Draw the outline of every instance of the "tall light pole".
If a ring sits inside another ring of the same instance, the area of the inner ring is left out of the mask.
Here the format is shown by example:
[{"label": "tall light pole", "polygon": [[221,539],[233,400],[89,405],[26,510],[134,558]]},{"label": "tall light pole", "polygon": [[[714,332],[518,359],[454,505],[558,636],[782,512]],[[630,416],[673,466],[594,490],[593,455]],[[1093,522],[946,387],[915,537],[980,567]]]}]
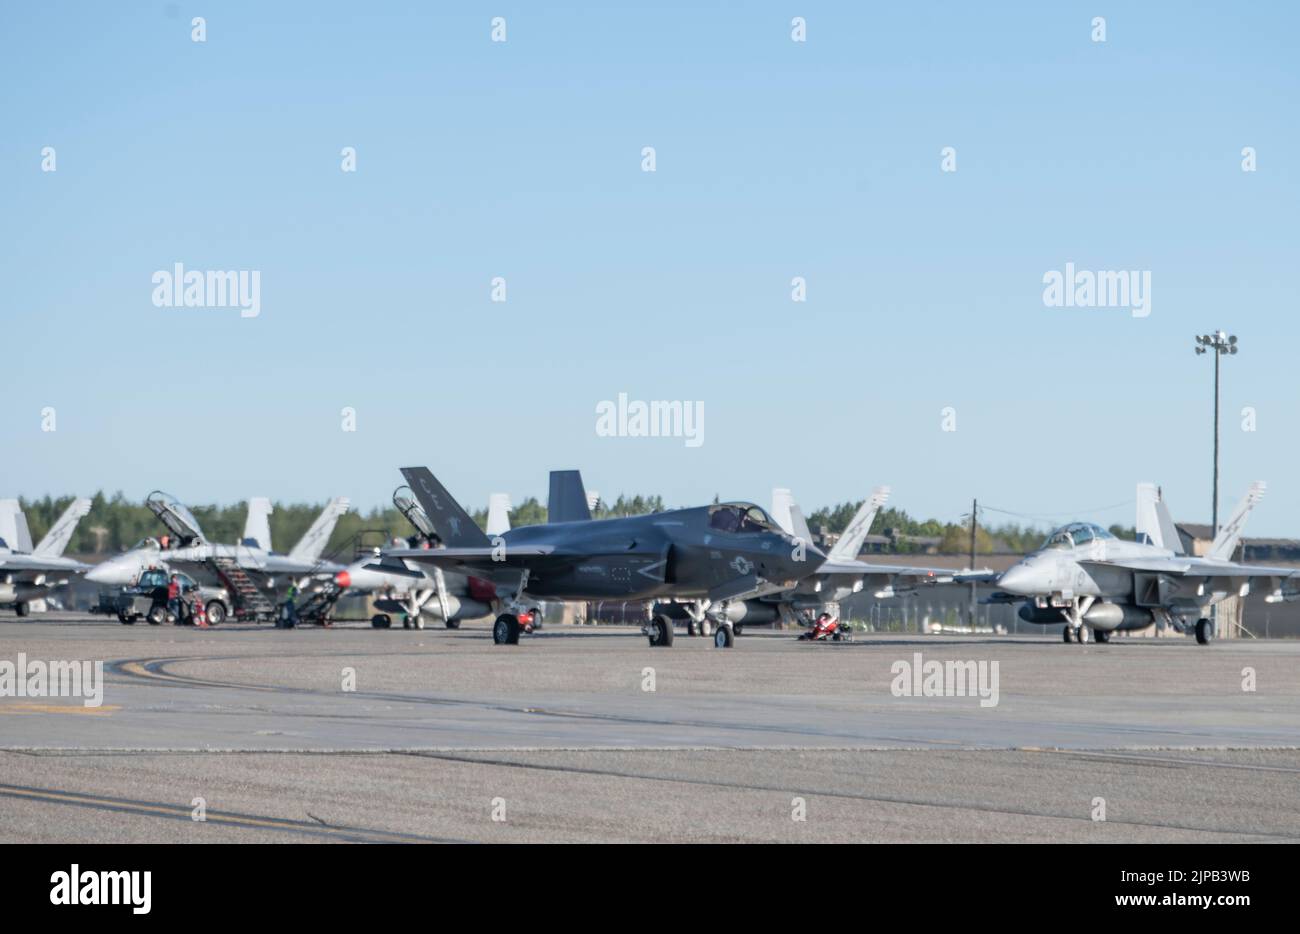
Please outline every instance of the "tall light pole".
[{"label": "tall light pole", "polygon": [[1237,336],[1227,335],[1221,330],[1211,334],[1196,336],[1195,354],[1213,353],[1215,362],[1214,369],[1214,430],[1213,457],[1212,533],[1216,537],[1219,529],[1217,519],[1218,511],[1219,436],[1220,356],[1230,354],[1235,355],[1238,351]]}]

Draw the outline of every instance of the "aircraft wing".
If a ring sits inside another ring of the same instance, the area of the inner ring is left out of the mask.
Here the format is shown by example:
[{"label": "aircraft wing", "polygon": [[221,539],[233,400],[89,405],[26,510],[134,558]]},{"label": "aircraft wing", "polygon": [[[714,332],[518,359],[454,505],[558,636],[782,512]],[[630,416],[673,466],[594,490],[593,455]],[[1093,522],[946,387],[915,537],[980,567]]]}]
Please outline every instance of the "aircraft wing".
[{"label": "aircraft wing", "polygon": [[1178,556],[1169,558],[1125,559],[1102,561],[1079,561],[1081,565],[1092,567],[1119,567],[1131,570],[1194,577],[1289,577],[1300,573],[1300,568],[1242,564],[1193,557]]},{"label": "aircraft wing", "polygon": [[[391,549],[383,552],[382,558],[416,562],[454,571],[485,571],[526,568],[555,554],[555,548],[551,545],[504,545],[499,548],[492,546],[462,546],[426,549]],[[375,562],[365,566],[371,570],[386,571],[390,568],[382,565],[378,557]]]},{"label": "aircraft wing", "polygon": [[870,582],[878,593],[909,590],[921,584],[952,583],[955,574],[951,569],[916,566],[899,566],[869,563],[856,560],[831,560],[823,563],[813,576],[848,582],[859,580]]},{"label": "aircraft wing", "polygon": [[89,570],[89,565],[67,558],[53,558],[41,555],[17,553],[2,553],[0,557],[0,572],[10,573],[25,572],[55,572],[64,571],[73,573]]}]

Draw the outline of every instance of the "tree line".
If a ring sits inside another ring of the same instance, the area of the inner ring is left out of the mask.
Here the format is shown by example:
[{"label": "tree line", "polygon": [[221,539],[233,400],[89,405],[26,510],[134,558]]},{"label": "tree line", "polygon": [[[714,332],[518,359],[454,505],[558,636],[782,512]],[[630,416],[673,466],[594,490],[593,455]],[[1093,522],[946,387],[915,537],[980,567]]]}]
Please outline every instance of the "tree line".
[{"label": "tree line", "polygon": [[[121,491],[107,497],[102,491],[93,495],[91,511],[80,521],[67,551],[74,554],[110,554],[129,549],[146,537],[157,537],[166,532],[152,512],[140,501],[128,500]],[[945,523],[935,519],[917,520],[895,506],[880,510],[871,529],[873,534],[891,535],[893,542],[889,550],[904,553],[923,550],[924,545],[911,539],[921,538],[938,539],[941,553],[966,553],[969,549],[969,523]],[[392,505],[347,514],[339,520],[326,551],[329,556],[350,558],[354,548],[381,546],[387,538],[411,536],[415,531]],[[276,502],[269,520],[273,546],[287,553],[324,508],[323,504]],[[241,538],[247,509],[246,501],[225,505],[199,505],[190,507],[210,542],[233,543]],[[978,525],[976,552],[985,554],[1000,546],[1022,554],[1040,546],[1047,531],[1008,523],[994,526]],[[73,497],[21,499],[34,542],[38,542],[71,501]],[[600,502],[593,511],[593,518],[632,516],[664,511],[665,505],[660,495],[620,495],[612,503]],[[842,532],[861,504],[861,500],[824,507],[808,515],[809,526],[815,533],[822,527],[835,534]],[[512,527],[546,522],[546,507],[535,497],[526,498],[508,513]],[[1114,525],[1109,530],[1121,538],[1133,538],[1133,529]],[[480,527],[486,526],[487,509],[474,510],[472,517]]]}]

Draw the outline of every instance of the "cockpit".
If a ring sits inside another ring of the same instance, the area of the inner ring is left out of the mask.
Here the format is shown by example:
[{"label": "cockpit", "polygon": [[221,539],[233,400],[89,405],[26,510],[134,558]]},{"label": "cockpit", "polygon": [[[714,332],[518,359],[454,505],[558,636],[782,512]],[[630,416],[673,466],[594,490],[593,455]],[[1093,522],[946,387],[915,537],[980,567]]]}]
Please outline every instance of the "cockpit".
[{"label": "cockpit", "polygon": [[1095,540],[1110,540],[1116,538],[1109,531],[1093,523],[1076,522],[1060,527],[1051,533],[1043,544],[1042,549],[1066,549],[1079,546]]},{"label": "cockpit", "polygon": [[779,531],[777,524],[761,507],[748,503],[727,503],[710,507],[709,526],[711,530],[727,533],[752,533],[774,531]]}]

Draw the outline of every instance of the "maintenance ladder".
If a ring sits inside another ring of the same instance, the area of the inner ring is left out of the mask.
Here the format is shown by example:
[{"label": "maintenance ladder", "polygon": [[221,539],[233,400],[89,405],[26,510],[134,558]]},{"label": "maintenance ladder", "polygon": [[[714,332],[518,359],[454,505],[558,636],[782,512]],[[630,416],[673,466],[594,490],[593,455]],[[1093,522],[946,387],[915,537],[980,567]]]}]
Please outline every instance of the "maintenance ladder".
[{"label": "maintenance ladder", "polygon": [[259,589],[254,581],[234,559],[223,557],[216,557],[207,562],[228,590],[234,603],[233,614],[237,620],[248,620],[275,619],[276,608],[273,602]]}]

